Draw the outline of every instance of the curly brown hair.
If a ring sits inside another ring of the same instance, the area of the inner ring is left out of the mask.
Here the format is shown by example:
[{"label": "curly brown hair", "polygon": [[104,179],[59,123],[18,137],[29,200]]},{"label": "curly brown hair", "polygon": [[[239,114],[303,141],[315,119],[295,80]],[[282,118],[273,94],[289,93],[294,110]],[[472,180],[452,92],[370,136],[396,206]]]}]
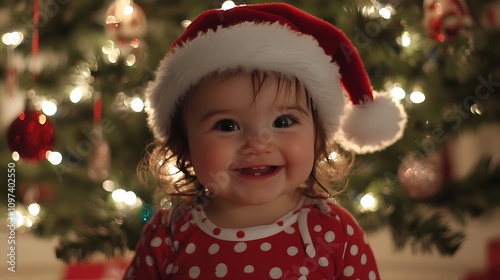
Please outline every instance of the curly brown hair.
[{"label": "curly brown hair", "polygon": [[[250,75],[254,85],[254,98],[257,97],[264,82],[271,77],[278,78],[278,93],[281,87],[288,87],[295,86],[297,90],[302,84],[296,77],[291,78],[276,72],[268,72],[257,70],[248,72],[242,69],[235,69],[208,75],[188,91],[184,98],[178,101],[171,120],[171,129],[166,141],[162,142],[155,140],[148,145],[144,156],[138,166],[138,170],[141,178],[146,179],[149,174],[157,180],[158,188],[160,197],[180,197],[186,201],[198,194],[203,194],[207,191],[202,184],[198,181],[192,165],[188,158],[189,149],[184,117],[184,112],[190,96],[195,92],[203,82],[214,79],[227,79],[242,73]],[[347,152],[334,142],[328,138],[317,111],[306,89],[307,105],[312,113],[314,123],[316,143],[313,168],[308,178],[301,187],[302,194],[309,197],[329,197],[339,193],[345,188],[340,183],[350,169],[354,158],[352,153]],[[332,151],[341,156],[332,159]],[[297,95],[304,91],[296,90]]]}]

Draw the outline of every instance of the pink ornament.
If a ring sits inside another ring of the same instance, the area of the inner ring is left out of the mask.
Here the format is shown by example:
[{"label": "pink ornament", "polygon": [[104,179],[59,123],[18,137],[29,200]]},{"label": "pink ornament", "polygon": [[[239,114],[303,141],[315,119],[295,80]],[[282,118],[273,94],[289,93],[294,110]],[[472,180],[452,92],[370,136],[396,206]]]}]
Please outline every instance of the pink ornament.
[{"label": "pink ornament", "polygon": [[411,198],[418,199],[427,199],[433,197],[441,188],[445,180],[443,165],[443,161],[440,153],[435,153],[423,158],[418,157],[421,154],[410,154],[405,158],[399,167],[398,174],[402,188],[404,189]]},{"label": "pink ornament", "polygon": [[111,4],[106,13],[105,26],[105,30],[109,37],[116,42],[123,44],[128,44],[137,45],[140,40],[146,34],[147,23],[145,15],[141,8],[130,0],[117,0]]},{"label": "pink ornament", "polygon": [[454,39],[460,35],[467,32],[472,27],[472,19],[466,3],[462,0],[424,0],[424,26],[430,37],[441,42]]}]

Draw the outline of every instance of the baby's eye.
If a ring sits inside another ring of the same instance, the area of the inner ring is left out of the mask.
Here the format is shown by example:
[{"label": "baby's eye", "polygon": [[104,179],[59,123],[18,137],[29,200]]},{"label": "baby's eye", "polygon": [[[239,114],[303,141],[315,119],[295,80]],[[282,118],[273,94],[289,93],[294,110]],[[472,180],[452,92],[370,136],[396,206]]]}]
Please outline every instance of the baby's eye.
[{"label": "baby's eye", "polygon": [[273,123],[273,127],[282,128],[290,126],[297,122],[297,120],[295,117],[288,115],[285,115],[277,117]]},{"label": "baby's eye", "polygon": [[235,121],[228,119],[224,119],[217,122],[214,127],[217,130],[226,131],[230,131],[239,130],[239,126],[237,125]]}]

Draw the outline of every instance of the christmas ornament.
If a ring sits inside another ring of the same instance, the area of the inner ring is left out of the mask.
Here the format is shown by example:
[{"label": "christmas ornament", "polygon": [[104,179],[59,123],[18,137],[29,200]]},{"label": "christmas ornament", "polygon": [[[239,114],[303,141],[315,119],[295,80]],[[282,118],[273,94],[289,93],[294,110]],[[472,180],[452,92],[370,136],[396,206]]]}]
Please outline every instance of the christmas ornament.
[{"label": "christmas ornament", "polygon": [[88,168],[87,172],[90,179],[95,182],[102,182],[107,179],[109,172],[110,165],[111,159],[110,148],[108,143],[102,136],[102,132],[101,135],[97,141],[93,144],[92,151],[88,159]]},{"label": "christmas ornament", "polygon": [[96,93],[94,103],[94,128],[92,131],[93,138],[92,145],[92,151],[88,159],[87,165],[87,169],[88,175],[91,180],[95,182],[103,182],[108,176],[110,167],[111,157],[110,151],[110,147],[108,143],[104,138],[101,127],[102,111],[102,100],[99,93]]},{"label": "christmas ornament", "polygon": [[106,13],[105,26],[105,31],[111,39],[123,45],[129,45],[136,47],[139,45],[141,40],[146,33],[147,23],[145,15],[141,8],[130,0],[117,0],[111,4]]},{"label": "christmas ornament", "polygon": [[462,0],[424,0],[424,27],[430,37],[438,41],[443,42],[457,38],[459,35],[464,34],[472,27],[472,19],[466,3]]},{"label": "christmas ornament", "polygon": [[436,152],[424,157],[422,153],[416,153],[410,154],[404,159],[399,167],[398,174],[402,188],[404,189],[411,198],[422,200],[428,199],[434,196],[441,188],[445,182],[449,180],[449,160],[445,153]]},{"label": "christmas ornament", "polygon": [[46,152],[52,148],[55,140],[53,126],[50,120],[43,113],[30,109],[28,109],[17,117],[9,127],[7,138],[10,150],[19,154],[20,158],[36,162],[45,158]]}]

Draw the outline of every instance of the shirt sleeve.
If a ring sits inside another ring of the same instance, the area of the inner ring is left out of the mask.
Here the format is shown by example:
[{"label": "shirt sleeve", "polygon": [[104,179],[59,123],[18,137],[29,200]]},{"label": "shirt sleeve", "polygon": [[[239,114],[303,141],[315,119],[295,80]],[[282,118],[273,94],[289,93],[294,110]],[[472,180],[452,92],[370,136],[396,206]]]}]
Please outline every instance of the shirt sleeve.
[{"label": "shirt sleeve", "polygon": [[337,265],[336,275],[335,279],[341,280],[358,279],[379,280],[380,278],[376,262],[366,235],[357,222],[349,212],[343,208],[335,204],[331,204],[332,214],[340,222],[342,235],[344,236],[344,244],[343,253],[340,259],[338,259]]},{"label": "shirt sleeve", "polygon": [[166,273],[164,266],[170,254],[170,247],[168,244],[170,239],[168,231],[168,210],[159,210],[154,216],[150,222],[144,227],[142,235],[136,246],[135,255],[126,271],[123,280],[133,280],[148,279],[152,280],[159,279],[165,279]]}]

